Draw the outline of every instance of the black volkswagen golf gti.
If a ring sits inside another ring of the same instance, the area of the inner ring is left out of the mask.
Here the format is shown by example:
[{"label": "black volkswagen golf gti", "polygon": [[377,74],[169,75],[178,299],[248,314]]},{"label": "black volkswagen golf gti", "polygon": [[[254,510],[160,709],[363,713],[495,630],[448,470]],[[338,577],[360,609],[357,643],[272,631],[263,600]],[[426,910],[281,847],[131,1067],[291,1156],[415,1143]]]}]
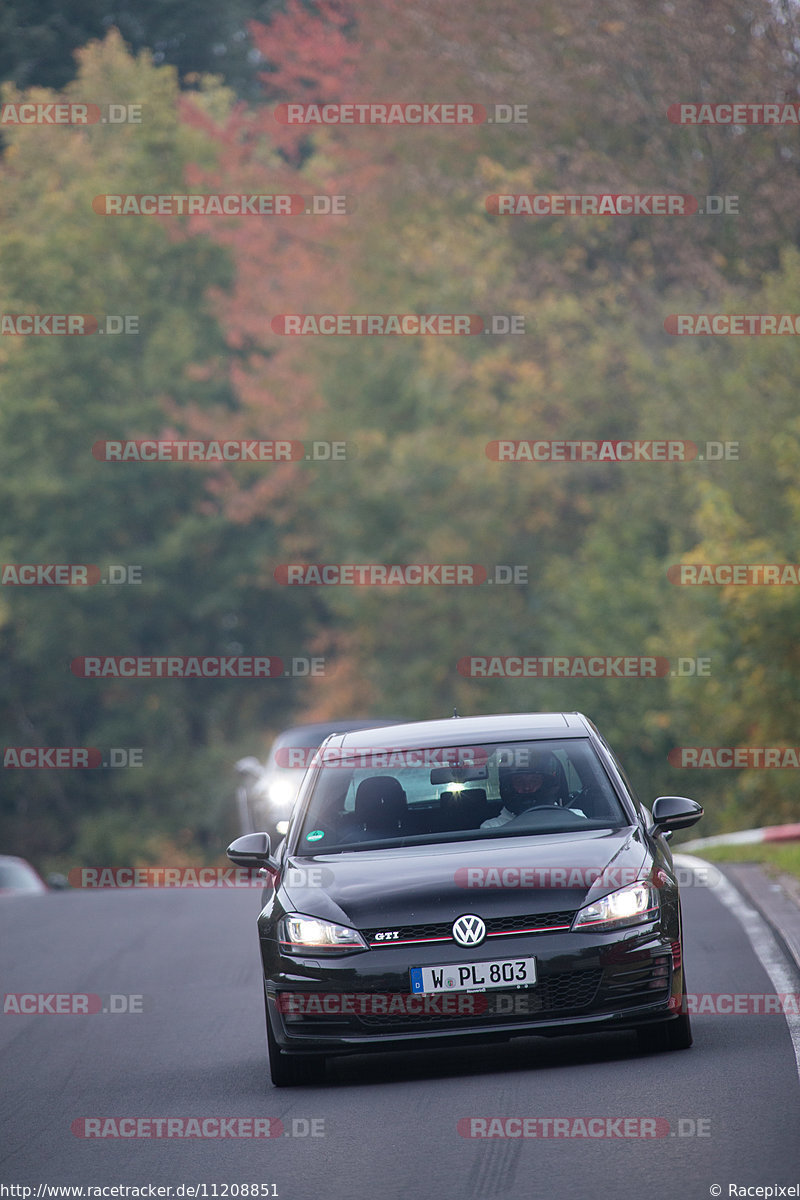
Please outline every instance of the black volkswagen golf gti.
[{"label": "black volkswagen golf gti", "polygon": [[691,1046],[690,1019],[686,1011],[679,894],[667,835],[696,822],[704,810],[686,797],[661,796],[647,809],[639,802],[609,748],[590,720],[578,713],[532,713],[430,721],[334,735],[321,746],[305,777],[287,836],[274,853],[267,833],[250,833],[231,844],[227,855],[239,866],[264,869],[269,885],[258,921],[272,1081],[277,1087],[315,1080],[324,1070],[325,1056],[616,1029],[634,1029],[645,1049],[681,1049]]}]

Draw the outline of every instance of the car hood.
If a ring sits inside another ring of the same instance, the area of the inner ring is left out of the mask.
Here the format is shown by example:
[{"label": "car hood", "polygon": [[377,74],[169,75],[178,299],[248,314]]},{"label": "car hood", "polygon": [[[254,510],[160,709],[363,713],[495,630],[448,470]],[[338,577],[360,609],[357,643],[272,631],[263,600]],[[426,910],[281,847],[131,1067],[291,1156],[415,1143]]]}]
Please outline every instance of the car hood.
[{"label": "car hood", "polygon": [[[573,910],[647,874],[652,866],[651,856],[638,826],[619,830],[517,837],[355,852],[288,859],[280,898],[285,909],[361,928],[423,924],[450,920],[470,911],[486,917]],[[306,877],[313,886],[304,886]]]}]

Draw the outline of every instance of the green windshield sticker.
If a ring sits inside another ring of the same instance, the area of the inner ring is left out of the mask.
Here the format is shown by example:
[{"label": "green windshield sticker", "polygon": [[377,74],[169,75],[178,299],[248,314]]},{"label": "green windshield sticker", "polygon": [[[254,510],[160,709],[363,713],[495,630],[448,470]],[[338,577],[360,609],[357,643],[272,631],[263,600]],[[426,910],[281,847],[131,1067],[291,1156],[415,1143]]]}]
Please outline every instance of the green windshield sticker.
[{"label": "green windshield sticker", "polygon": [[311,841],[315,841],[320,839],[324,837],[324,830],[313,830],[306,835],[306,840]]}]

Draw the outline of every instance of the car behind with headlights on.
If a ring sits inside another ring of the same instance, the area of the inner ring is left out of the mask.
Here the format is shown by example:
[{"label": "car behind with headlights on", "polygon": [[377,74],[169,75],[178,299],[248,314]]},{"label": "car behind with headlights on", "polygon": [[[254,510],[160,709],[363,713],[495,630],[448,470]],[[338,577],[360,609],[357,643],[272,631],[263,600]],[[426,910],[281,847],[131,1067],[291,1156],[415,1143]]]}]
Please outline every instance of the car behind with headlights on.
[{"label": "car behind with headlights on", "polygon": [[265,764],[252,755],[241,759],[234,765],[244,781],[236,791],[240,831],[246,833],[258,829],[268,831],[274,846],[286,832],[294,803],[299,791],[304,773],[316,750],[331,734],[396,724],[398,719],[371,719],[351,718],[293,726],[284,730],[275,738]]},{"label": "car behind with headlights on", "polygon": [[268,833],[250,833],[231,844],[227,854],[236,865],[263,869],[273,884],[258,920],[271,1076],[278,1087],[319,1077],[327,1056],[505,1040],[520,1036],[635,1030],[644,1048],[668,1050],[690,1047],[679,892],[667,835],[700,819],[702,807],[686,797],[661,796],[647,809],[636,797],[613,754],[590,720],[578,713],[532,713],[428,721],[336,735],[322,744],[306,774],[287,835],[274,858]]},{"label": "car behind with headlights on", "polygon": [[25,860],[16,856],[0,855],[0,898],[7,896],[15,896],[47,893],[48,889],[47,885],[34,868]]}]

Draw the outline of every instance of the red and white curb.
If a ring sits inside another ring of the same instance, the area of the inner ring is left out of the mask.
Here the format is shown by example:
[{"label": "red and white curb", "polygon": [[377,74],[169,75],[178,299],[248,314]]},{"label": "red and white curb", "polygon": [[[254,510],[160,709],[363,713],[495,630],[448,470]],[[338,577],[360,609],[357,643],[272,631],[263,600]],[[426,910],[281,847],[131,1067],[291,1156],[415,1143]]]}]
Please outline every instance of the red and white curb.
[{"label": "red and white curb", "polygon": [[739,831],[691,840],[676,848],[676,852],[690,852],[707,847],[726,845],[739,845],[800,840],[800,823],[789,824]]}]

